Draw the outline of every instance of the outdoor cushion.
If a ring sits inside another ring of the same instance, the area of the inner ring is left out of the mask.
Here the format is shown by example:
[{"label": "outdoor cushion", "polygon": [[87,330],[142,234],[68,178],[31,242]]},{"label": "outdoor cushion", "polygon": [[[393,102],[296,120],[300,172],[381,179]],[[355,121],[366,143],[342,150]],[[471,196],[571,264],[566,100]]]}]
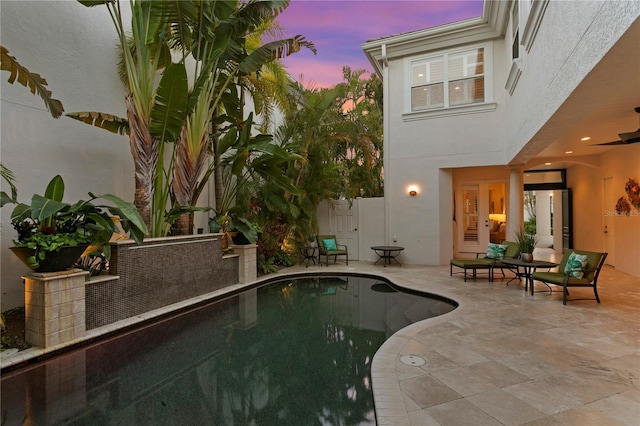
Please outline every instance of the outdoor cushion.
[{"label": "outdoor cushion", "polygon": [[583,277],[584,273],[583,271],[587,264],[587,255],[582,255],[572,252],[569,256],[563,272],[567,273],[568,272],[571,277],[579,279]]},{"label": "outdoor cushion", "polygon": [[486,257],[490,259],[500,259],[504,258],[504,255],[508,247],[508,245],[504,245],[492,243],[488,243],[488,248],[486,253]]},{"label": "outdoor cushion", "polygon": [[322,240],[324,246],[327,251],[333,251],[337,250],[337,246],[336,241],[335,239],[324,239],[326,240]]}]

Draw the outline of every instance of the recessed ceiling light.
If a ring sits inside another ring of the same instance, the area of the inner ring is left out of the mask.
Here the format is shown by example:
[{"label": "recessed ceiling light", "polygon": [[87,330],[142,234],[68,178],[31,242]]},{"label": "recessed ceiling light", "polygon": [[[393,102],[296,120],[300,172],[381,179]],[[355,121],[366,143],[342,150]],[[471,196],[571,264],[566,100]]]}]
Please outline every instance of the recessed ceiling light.
[{"label": "recessed ceiling light", "polygon": [[574,152],[572,151],[565,151],[565,154],[571,154]]},{"label": "recessed ceiling light", "polygon": [[545,165],[548,166],[552,164],[550,162],[546,162]]},{"label": "recessed ceiling light", "polygon": [[590,137],[583,137],[582,136],[581,141],[587,141],[591,139]]}]

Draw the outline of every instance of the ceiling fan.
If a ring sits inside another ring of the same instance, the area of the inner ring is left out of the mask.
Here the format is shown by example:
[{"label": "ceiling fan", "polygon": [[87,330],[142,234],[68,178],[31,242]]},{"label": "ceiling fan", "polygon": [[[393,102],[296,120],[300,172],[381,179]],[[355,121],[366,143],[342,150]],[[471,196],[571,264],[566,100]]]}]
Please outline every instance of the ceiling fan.
[{"label": "ceiling fan", "polygon": [[[594,145],[624,145],[636,143],[640,142],[640,127],[637,131],[625,133],[619,133],[620,140],[616,141],[596,144]],[[633,108],[636,113],[640,114],[640,107]]]}]

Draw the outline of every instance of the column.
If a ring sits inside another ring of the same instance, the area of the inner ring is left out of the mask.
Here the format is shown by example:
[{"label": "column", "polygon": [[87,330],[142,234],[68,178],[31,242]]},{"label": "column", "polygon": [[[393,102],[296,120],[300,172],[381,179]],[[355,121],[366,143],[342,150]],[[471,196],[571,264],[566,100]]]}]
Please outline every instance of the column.
[{"label": "column", "polygon": [[523,227],[524,215],[524,190],[523,175],[524,165],[510,166],[509,201],[507,220],[508,224],[506,240],[515,241],[515,233]]},{"label": "column", "polygon": [[84,336],[86,331],[85,318],[85,277],[89,272],[78,269],[68,271],[48,273],[31,273],[23,277],[25,284],[25,339],[34,346],[45,348],[58,345]]},{"label": "column", "polygon": [[238,282],[242,284],[256,281],[257,277],[257,245],[253,244],[246,245],[229,245],[233,249],[233,253],[239,255],[239,280]]}]

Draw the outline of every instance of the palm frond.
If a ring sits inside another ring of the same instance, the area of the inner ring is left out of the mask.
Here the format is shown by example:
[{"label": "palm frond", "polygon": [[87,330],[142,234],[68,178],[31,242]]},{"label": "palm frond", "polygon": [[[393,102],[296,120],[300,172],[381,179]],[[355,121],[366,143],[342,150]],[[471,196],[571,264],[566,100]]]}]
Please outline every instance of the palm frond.
[{"label": "palm frond", "polygon": [[93,126],[101,128],[120,135],[129,135],[129,124],[126,119],[105,113],[97,112],[74,112],[72,113],[67,113],[66,116]]},{"label": "palm frond", "polygon": [[4,46],[0,46],[0,69],[11,73],[7,81],[12,85],[16,80],[22,85],[29,88],[32,94],[38,94],[44,102],[48,110],[53,118],[58,118],[65,112],[61,101],[53,98],[51,91],[46,88],[47,84],[46,80],[36,73],[31,72],[17,61],[15,57],[9,55],[9,51]]}]

